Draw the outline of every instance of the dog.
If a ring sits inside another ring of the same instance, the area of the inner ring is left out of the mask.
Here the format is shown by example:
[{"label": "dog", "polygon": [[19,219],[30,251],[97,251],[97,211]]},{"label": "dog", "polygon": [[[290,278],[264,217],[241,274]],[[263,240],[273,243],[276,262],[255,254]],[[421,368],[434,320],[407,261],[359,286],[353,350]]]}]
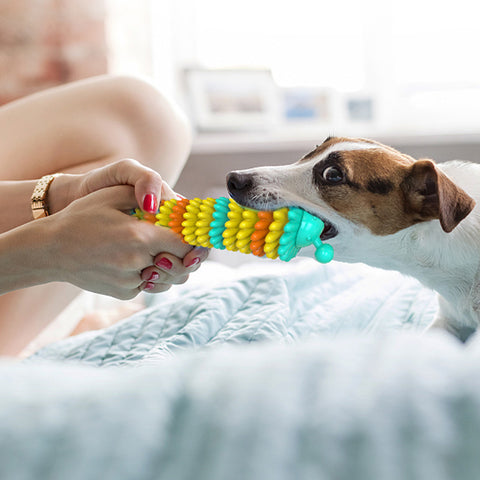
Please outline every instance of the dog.
[{"label": "dog", "polygon": [[297,206],[322,219],[325,224],[321,239],[331,244],[335,252],[335,260],[353,263],[361,262],[376,267],[398,271],[416,278],[439,294],[439,309],[431,327],[445,329],[464,341],[480,324],[480,213],[477,204],[480,199],[480,165],[458,161],[436,164],[430,159],[416,159],[375,141],[360,138],[328,137],[324,142],[292,165],[256,168],[230,172],[227,176],[227,186],[230,196],[240,205],[259,210],[271,210],[287,206]]}]

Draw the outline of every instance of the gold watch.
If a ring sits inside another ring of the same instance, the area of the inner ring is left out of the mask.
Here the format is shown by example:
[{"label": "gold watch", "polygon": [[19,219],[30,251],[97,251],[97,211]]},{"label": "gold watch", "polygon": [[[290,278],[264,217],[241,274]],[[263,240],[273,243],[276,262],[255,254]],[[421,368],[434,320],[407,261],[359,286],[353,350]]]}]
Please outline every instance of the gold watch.
[{"label": "gold watch", "polygon": [[54,179],[63,174],[59,173],[48,175],[42,177],[37,183],[34,189],[31,199],[31,206],[32,210],[33,218],[36,219],[48,216],[50,213],[48,207],[48,191],[50,186]]}]

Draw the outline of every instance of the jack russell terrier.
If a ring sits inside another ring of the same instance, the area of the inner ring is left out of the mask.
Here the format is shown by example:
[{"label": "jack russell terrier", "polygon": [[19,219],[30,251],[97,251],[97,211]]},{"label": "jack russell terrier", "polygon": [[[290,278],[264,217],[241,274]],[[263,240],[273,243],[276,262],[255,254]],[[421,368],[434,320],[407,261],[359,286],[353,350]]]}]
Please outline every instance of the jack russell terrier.
[{"label": "jack russell terrier", "polygon": [[480,211],[474,206],[480,198],[480,165],[456,161],[436,165],[429,159],[417,160],[392,148],[371,140],[334,137],[329,137],[319,146],[292,165],[256,168],[228,173],[227,184],[231,197],[241,205],[260,210],[271,210],[287,206],[298,206],[321,218],[326,225],[320,239],[327,240],[334,248],[336,260],[350,263],[361,262],[376,267],[395,270],[414,277],[439,294],[439,310],[431,327],[444,328],[464,341],[480,324]]}]

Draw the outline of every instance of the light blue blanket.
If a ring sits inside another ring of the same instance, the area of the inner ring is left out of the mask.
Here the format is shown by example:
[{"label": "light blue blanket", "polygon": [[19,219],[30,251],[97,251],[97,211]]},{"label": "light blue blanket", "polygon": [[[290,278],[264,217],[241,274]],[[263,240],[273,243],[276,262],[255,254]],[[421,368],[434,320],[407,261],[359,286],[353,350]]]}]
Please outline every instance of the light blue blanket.
[{"label": "light blue blanket", "polygon": [[290,263],[288,269],[279,274],[267,265],[258,273],[233,281],[226,280],[218,287],[196,287],[191,290],[188,285],[168,298],[160,296],[151,298],[151,307],[123,322],[100,333],[95,332],[55,344],[40,351],[34,359],[73,360],[94,365],[136,365],[152,358],[160,358],[194,348],[224,344],[240,344],[266,340],[284,343],[291,343],[314,337],[352,332],[374,332],[425,328],[431,321],[436,309],[435,295],[414,280],[393,272],[388,272],[359,265],[332,264],[326,266],[304,259]]},{"label": "light blue blanket", "polygon": [[[476,336],[465,346],[445,334],[421,334],[435,312],[435,295],[412,280],[394,273],[338,264],[320,266],[301,259],[282,272],[248,275],[233,281],[205,279],[192,288],[187,284],[164,296],[152,297],[150,308],[107,330],[87,333],[47,347],[21,364],[0,363],[0,478],[214,480],[334,480],[480,479],[480,341]],[[217,283],[215,288],[198,288],[198,284]]]}]

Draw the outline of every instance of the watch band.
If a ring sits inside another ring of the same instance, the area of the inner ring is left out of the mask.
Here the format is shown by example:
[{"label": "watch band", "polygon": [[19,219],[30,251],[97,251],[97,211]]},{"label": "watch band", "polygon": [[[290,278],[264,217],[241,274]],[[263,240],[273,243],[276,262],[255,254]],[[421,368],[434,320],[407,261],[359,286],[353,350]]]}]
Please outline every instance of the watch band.
[{"label": "watch band", "polygon": [[31,201],[32,214],[34,219],[36,219],[48,216],[50,213],[48,207],[48,191],[50,186],[54,179],[63,174],[59,173],[48,175],[42,177],[37,183],[32,194]]}]

